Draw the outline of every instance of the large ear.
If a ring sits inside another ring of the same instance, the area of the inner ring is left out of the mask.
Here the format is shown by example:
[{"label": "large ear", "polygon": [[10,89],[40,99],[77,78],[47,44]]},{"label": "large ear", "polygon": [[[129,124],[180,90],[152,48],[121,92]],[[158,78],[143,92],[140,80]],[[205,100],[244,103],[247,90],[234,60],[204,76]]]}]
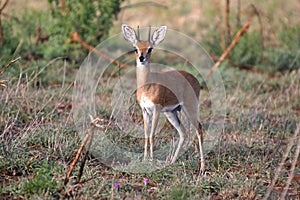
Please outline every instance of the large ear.
[{"label": "large ear", "polygon": [[155,46],[162,42],[165,36],[167,30],[167,26],[161,26],[161,27],[154,31],[152,38],[152,45]]},{"label": "large ear", "polygon": [[135,44],[136,40],[137,40],[135,30],[129,26],[125,24],[123,24],[122,27],[123,34],[125,39],[133,44]]}]

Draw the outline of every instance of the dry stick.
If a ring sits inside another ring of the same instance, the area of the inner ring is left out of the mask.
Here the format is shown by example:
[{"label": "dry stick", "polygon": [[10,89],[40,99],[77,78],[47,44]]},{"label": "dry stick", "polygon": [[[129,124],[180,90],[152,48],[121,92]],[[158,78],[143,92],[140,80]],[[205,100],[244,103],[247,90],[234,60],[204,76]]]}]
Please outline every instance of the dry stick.
[{"label": "dry stick", "polygon": [[216,71],[216,70],[223,61],[228,55],[233,48],[237,43],[241,37],[248,29],[251,23],[251,20],[248,20],[248,21],[236,34],[234,38],[231,43],[223,53],[217,62],[211,69],[207,75],[206,78],[207,80],[211,75],[212,73]]},{"label": "dry stick", "polygon": [[[262,51],[263,52],[264,48],[265,44],[264,46],[264,42],[263,27],[262,22],[260,14],[254,4],[251,4],[251,5],[253,8],[258,19],[260,28],[261,42]],[[261,54],[260,60],[261,59],[263,58],[263,54],[262,52]]]},{"label": "dry stick", "polygon": [[0,44],[1,46],[4,42],[4,37],[2,25],[2,21],[1,18],[2,12],[5,8],[7,5],[9,1],[10,0],[5,0],[1,7],[0,8]]},{"label": "dry stick", "polygon": [[86,151],[84,156],[82,164],[80,168],[79,174],[77,178],[77,182],[79,182],[82,175],[83,170],[90,147],[92,143],[94,128],[97,127],[97,123],[96,125],[98,119],[96,118],[97,119],[92,119],[91,123],[88,125],[90,126],[87,133],[82,141],[82,142],[73,161],[70,166],[70,168],[68,172],[64,181],[64,187],[68,183],[73,170],[83,150],[83,149],[86,145],[87,142],[87,144]]},{"label": "dry stick", "polygon": [[285,152],[280,163],[279,164],[278,168],[276,170],[274,178],[265,195],[263,199],[264,200],[270,199],[269,198],[269,197],[278,179],[283,167],[286,160],[293,146],[299,132],[300,126],[300,125],[298,125],[296,130],[293,136],[290,140],[288,144]]},{"label": "dry stick", "polygon": [[71,175],[76,164],[77,163],[82,151],[83,151],[83,149],[90,136],[89,134],[86,134],[81,144],[73,161],[70,166],[70,168],[68,172],[64,181],[64,186],[66,186],[69,181]]},{"label": "dry stick", "polygon": [[90,128],[88,133],[89,137],[88,142],[87,140],[86,150],[84,154],[83,160],[81,164],[77,178],[76,183],[79,183],[82,176],[84,167],[86,162],[87,156],[89,152],[90,147],[92,143],[94,132],[94,128],[96,127],[93,123],[91,124],[92,128]]},{"label": "dry stick", "polygon": [[75,33],[70,33],[70,35],[71,41],[75,41],[78,42],[85,48],[92,52],[96,53],[97,55],[102,57],[119,66],[122,68],[130,68],[130,66],[114,59],[113,59],[107,55],[94,48],[94,47],[89,45],[88,43],[84,41],[79,37],[78,32],[73,32]]},{"label": "dry stick", "polygon": [[292,180],[294,177],[294,173],[297,162],[299,157],[300,149],[300,136],[299,134],[300,124],[297,126],[297,130],[296,130],[298,138],[297,148],[295,153],[294,158],[292,162],[292,164],[288,178],[286,185],[283,192],[281,196],[282,197],[280,198],[284,200],[290,185]]},{"label": "dry stick", "polygon": [[[0,75],[5,72],[8,67],[19,60],[20,59],[22,58],[20,57],[19,57],[15,59],[10,61],[8,64],[0,69]],[[5,83],[7,80],[0,80],[0,87],[7,87]]]},{"label": "dry stick", "polygon": [[226,33],[226,46],[228,46],[230,42],[231,37],[231,33],[229,20],[230,10],[230,0],[226,0],[225,13],[225,17]]},{"label": "dry stick", "polygon": [[4,1],[4,2],[0,8],[0,14],[2,12],[7,5],[9,1],[10,0],[8,0]]},{"label": "dry stick", "polygon": [[21,59],[21,57],[19,57],[17,58],[12,60],[5,66],[0,69],[0,74],[4,73],[9,66]]}]

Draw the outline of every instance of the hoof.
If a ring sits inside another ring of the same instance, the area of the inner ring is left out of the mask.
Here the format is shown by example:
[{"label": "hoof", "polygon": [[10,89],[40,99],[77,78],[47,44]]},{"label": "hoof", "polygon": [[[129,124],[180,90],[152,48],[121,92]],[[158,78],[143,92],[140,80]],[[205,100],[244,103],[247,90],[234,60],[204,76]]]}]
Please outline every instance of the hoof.
[{"label": "hoof", "polygon": [[205,163],[203,162],[201,162],[201,167],[200,168],[199,175],[204,176],[204,177],[208,175],[210,173],[206,170],[205,165]]}]

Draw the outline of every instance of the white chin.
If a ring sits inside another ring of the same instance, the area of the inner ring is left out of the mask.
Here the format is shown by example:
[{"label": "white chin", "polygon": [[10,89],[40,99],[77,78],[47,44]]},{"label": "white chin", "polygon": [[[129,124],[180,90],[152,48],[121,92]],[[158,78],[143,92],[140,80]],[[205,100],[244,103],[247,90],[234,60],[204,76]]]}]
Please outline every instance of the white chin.
[{"label": "white chin", "polygon": [[137,60],[138,64],[142,65],[146,65],[150,62],[147,61],[144,61],[142,62],[138,61]]}]

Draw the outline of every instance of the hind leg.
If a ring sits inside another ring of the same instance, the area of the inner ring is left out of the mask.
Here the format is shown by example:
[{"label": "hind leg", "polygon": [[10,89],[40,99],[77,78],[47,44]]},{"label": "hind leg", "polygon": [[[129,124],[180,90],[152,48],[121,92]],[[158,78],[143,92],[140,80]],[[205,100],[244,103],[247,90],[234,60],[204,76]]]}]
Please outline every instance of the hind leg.
[{"label": "hind leg", "polygon": [[202,146],[203,142],[203,135],[202,126],[198,120],[198,108],[199,107],[190,105],[187,107],[183,107],[183,110],[188,119],[191,123],[196,129],[196,133],[198,141],[198,145],[197,143],[198,148],[199,156],[201,164],[200,167],[200,172],[203,173],[204,173],[205,169],[205,163],[204,154]]},{"label": "hind leg", "polygon": [[169,122],[172,124],[179,134],[179,136],[180,136],[178,145],[173,157],[171,163],[175,163],[179,154],[181,148],[185,138],[184,128],[182,127],[181,126],[180,121],[177,114],[177,111],[172,111],[170,112],[166,112],[164,113]]},{"label": "hind leg", "polygon": [[199,145],[199,155],[201,163],[200,170],[201,173],[204,173],[205,169],[205,162],[203,150],[202,146],[203,144],[203,135],[202,126],[200,122],[198,122],[198,129],[196,126],[197,130],[196,132],[197,136]]}]

